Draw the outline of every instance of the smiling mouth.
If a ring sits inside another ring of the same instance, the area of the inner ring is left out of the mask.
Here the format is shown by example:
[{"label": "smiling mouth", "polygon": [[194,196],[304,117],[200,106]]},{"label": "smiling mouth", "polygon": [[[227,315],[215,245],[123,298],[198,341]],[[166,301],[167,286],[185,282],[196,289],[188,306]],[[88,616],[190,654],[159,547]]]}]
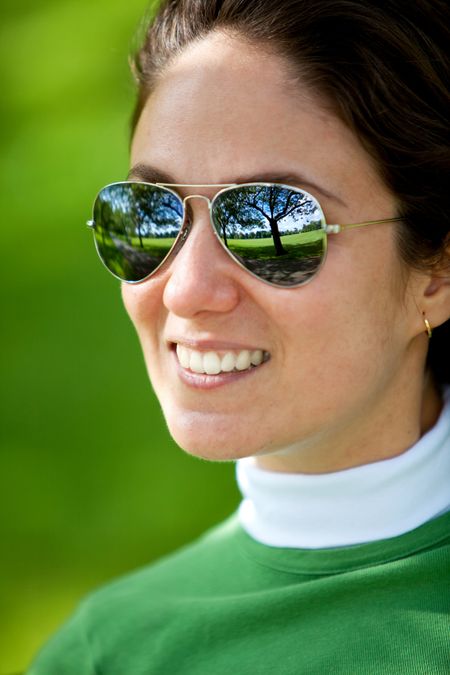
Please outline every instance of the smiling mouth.
[{"label": "smiling mouth", "polygon": [[183,368],[199,374],[216,375],[224,373],[233,373],[254,369],[269,360],[270,356],[268,352],[259,349],[253,350],[246,350],[218,352],[210,350],[205,352],[192,349],[180,344],[176,344],[176,353],[180,364]]}]

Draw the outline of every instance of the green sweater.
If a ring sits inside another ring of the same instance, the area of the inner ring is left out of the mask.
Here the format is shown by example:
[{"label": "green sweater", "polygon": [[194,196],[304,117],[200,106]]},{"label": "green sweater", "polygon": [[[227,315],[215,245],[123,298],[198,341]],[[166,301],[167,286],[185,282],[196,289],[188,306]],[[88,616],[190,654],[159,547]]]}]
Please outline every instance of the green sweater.
[{"label": "green sweater", "polygon": [[450,512],[404,535],[378,542],[333,549],[310,550],[274,548],[256,542],[243,531],[235,515],[192,544],[160,561],[103,587],[84,600],[75,614],[42,650],[28,675],[246,675],[338,675],[429,675],[450,673]]}]

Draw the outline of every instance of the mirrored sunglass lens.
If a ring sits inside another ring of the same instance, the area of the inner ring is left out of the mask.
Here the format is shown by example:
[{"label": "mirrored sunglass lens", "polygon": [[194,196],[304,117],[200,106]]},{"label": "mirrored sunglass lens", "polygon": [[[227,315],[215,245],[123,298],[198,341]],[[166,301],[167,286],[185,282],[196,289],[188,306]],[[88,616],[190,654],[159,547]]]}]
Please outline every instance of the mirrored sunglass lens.
[{"label": "mirrored sunglass lens", "polygon": [[166,190],[152,185],[136,183],[118,183],[106,187],[99,193],[94,206],[94,232],[98,253],[109,270],[121,279],[127,281],[139,281],[144,279],[158,267],[170,251],[180,231],[183,220],[183,208],[181,200],[177,196]]},{"label": "mirrored sunglass lens", "polygon": [[323,213],[317,201],[307,194],[276,185],[266,186],[239,186],[218,195],[214,203],[213,218],[215,228],[223,243],[235,257],[249,270],[259,277],[277,285],[289,287],[307,282],[320,268],[326,250],[326,235],[323,228],[324,218]]}]

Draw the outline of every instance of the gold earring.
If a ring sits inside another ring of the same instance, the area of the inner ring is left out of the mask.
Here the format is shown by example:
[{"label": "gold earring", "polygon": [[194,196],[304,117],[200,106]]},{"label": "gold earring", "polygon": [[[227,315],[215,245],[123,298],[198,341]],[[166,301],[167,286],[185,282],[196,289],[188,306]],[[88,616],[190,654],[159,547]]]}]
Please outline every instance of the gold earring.
[{"label": "gold earring", "polygon": [[426,332],[428,336],[429,339],[431,339],[432,335],[432,328],[428,320],[425,316],[425,314],[423,311],[423,320],[426,328]]}]

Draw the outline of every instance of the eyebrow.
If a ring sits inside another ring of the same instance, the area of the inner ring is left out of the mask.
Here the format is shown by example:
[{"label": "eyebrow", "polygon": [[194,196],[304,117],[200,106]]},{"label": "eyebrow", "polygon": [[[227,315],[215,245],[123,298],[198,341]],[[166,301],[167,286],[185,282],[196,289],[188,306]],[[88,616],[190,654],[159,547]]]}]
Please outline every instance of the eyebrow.
[{"label": "eyebrow", "polygon": [[[234,180],[224,181],[216,185],[222,185],[259,182],[264,182],[283,183],[301,188],[312,188],[313,194],[315,190],[325,196],[347,206],[343,200],[335,194],[328,191],[324,188],[312,182],[308,179],[298,174],[292,172],[284,174],[272,172],[262,172],[257,174],[236,176]],[[171,175],[145,163],[137,163],[128,173],[127,180],[131,180],[136,179],[151,183],[162,183],[177,184],[176,179]]]}]

